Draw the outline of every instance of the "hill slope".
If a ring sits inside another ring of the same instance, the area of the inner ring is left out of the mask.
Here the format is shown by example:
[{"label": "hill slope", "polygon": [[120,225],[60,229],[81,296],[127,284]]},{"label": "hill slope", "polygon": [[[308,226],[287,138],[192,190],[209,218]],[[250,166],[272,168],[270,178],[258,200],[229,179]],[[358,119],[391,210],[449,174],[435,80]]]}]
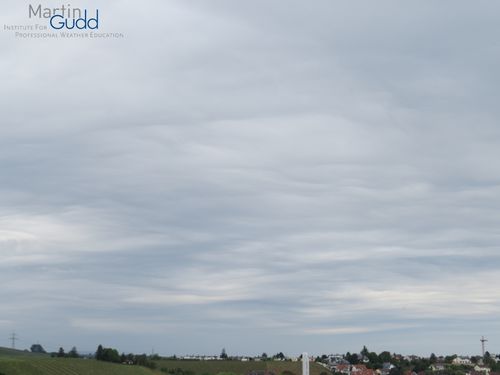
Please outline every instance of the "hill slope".
[{"label": "hill slope", "polygon": [[108,363],[94,360],[60,358],[21,356],[0,356],[0,375],[151,375],[159,373],[142,367]]},{"label": "hill slope", "polygon": [[4,356],[15,357],[23,356],[24,357],[30,357],[47,356],[43,354],[38,354],[32,353],[28,351],[25,351],[13,349],[8,348],[0,347],[0,357]]}]

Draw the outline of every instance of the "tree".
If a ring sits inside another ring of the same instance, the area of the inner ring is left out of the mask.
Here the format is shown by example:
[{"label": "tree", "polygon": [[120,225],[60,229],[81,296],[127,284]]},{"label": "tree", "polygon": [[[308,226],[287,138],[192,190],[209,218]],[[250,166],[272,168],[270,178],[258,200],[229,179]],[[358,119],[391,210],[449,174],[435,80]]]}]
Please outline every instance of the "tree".
[{"label": "tree", "polygon": [[221,359],[227,359],[228,357],[227,353],[226,352],[225,348],[223,348],[221,353],[220,356]]},{"label": "tree", "polygon": [[32,353],[46,353],[46,352],[43,347],[39,344],[33,344],[30,349]]},{"label": "tree", "polygon": [[370,367],[381,367],[379,356],[374,352],[370,352],[364,357],[368,358],[369,362],[372,366]]},{"label": "tree", "polygon": [[73,358],[79,358],[79,355],[75,346],[73,346],[71,350],[70,351],[69,353],[68,351],[68,357]]},{"label": "tree", "polygon": [[95,357],[98,360],[103,360],[103,346],[101,345],[99,345],[96,352]]},{"label": "tree", "polygon": [[390,370],[389,375],[403,375],[404,372],[403,371],[401,367],[395,367]]},{"label": "tree", "polygon": [[485,365],[489,367],[494,371],[493,367],[495,367],[496,363],[496,361],[494,360],[488,350],[487,352],[486,350],[483,361]]},{"label": "tree", "polygon": [[263,352],[261,356],[262,361],[263,360],[267,360],[268,358],[268,357],[267,353]]},{"label": "tree", "polygon": [[433,353],[431,353],[430,358],[430,363],[433,364],[437,362],[437,358],[435,354]]},{"label": "tree", "polygon": [[412,362],[413,366],[413,371],[417,373],[423,372],[428,369],[429,365],[430,365],[430,361],[425,359],[419,359]]},{"label": "tree", "polygon": [[368,356],[369,352],[369,351],[366,346],[363,346],[363,348],[360,353],[361,354],[366,357]]},{"label": "tree", "polygon": [[99,345],[96,352],[95,357],[97,360],[110,362],[119,363],[120,363],[121,359],[120,355],[116,349],[110,348],[105,348],[101,345]]},{"label": "tree", "polygon": [[448,356],[445,357],[445,363],[450,364],[452,363],[455,358],[457,358],[457,356],[455,353],[454,355]]},{"label": "tree", "polygon": [[275,354],[273,358],[276,359],[281,360],[285,360],[285,356],[283,352],[280,352],[276,354],[276,356]]},{"label": "tree", "polygon": [[388,351],[384,351],[379,354],[379,361],[382,363],[386,363],[391,361],[392,359],[391,353]]},{"label": "tree", "polygon": [[61,347],[60,346],[58,353],[57,352],[57,357],[65,357],[65,352],[63,348]]},{"label": "tree", "polygon": [[347,352],[345,356],[345,358],[349,363],[353,365],[358,364],[359,364],[359,358],[357,354],[355,353],[351,354],[350,352]]},{"label": "tree", "polygon": [[120,362],[120,356],[117,350],[116,349],[108,348],[103,348],[102,359],[104,361],[118,363]]},{"label": "tree", "polygon": [[143,355],[139,355],[135,356],[135,363],[140,366],[146,366],[146,365],[148,362],[147,355],[145,354],[141,354]]}]

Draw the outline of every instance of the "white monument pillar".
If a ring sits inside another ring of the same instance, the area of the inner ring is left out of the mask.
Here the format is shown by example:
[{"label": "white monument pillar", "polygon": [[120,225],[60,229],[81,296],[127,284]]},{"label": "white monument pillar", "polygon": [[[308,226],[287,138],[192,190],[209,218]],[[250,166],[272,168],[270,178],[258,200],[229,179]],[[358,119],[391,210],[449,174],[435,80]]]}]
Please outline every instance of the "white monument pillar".
[{"label": "white monument pillar", "polygon": [[302,375],[309,375],[309,358],[307,353],[303,353],[302,356]]}]

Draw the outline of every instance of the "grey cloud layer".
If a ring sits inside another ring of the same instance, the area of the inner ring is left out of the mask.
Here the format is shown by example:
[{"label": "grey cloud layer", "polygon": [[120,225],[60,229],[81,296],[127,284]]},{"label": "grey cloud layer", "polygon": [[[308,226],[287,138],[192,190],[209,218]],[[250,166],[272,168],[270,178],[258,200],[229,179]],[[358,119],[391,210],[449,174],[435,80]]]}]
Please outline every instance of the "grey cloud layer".
[{"label": "grey cloud layer", "polygon": [[[151,344],[164,353],[236,351],[248,353],[357,350],[365,343],[375,350],[430,352],[478,352],[477,337],[486,333],[494,343],[493,327],[498,327],[499,299],[499,173],[496,164],[500,142],[495,96],[498,56],[496,4],[414,2],[406,8],[395,2],[344,4],[337,2],[239,2],[151,2],[147,5],[106,3],[111,27],[127,32],[125,41],[20,41],[1,34],[0,221],[0,297],[10,303],[0,305],[0,334],[16,328],[27,342],[39,340],[52,347],[78,345],[91,351],[99,341],[126,351],[148,351]],[[14,22],[22,8],[11,0],[4,22]],[[151,18],[150,8],[165,16]]]}]

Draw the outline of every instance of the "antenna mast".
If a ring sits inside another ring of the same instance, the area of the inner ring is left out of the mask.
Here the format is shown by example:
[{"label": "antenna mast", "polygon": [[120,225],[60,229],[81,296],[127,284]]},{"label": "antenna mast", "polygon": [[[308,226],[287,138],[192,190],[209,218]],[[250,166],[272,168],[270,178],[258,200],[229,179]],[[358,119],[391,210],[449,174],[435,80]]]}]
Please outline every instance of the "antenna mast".
[{"label": "antenna mast", "polygon": [[15,344],[18,339],[19,341],[19,339],[15,332],[13,332],[9,338],[9,341],[10,339],[12,343],[11,345],[12,349],[15,349]]}]

